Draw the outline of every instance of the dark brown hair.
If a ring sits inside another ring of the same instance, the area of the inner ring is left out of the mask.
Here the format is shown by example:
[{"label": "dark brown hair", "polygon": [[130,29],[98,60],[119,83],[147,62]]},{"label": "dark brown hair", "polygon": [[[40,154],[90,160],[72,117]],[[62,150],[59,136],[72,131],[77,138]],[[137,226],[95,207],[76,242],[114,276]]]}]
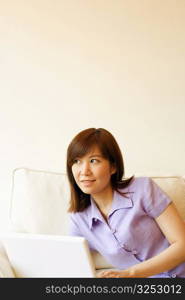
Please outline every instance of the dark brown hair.
[{"label": "dark brown hair", "polygon": [[71,195],[70,204],[68,211],[71,212],[77,212],[82,211],[89,206],[90,202],[90,195],[83,193],[76,183],[72,173],[72,167],[74,160],[78,157],[82,157],[91,151],[92,147],[98,146],[104,158],[108,160],[110,164],[115,166],[116,171],[111,177],[111,182],[112,188],[121,194],[125,196],[125,194],[118,189],[122,189],[129,185],[130,181],[135,177],[133,176],[123,179],[124,175],[124,164],[122,155],[119,147],[115,139],[111,133],[105,129],[101,128],[89,128],[78,133],[73,139],[69,145],[67,151],[67,174],[70,186]]}]

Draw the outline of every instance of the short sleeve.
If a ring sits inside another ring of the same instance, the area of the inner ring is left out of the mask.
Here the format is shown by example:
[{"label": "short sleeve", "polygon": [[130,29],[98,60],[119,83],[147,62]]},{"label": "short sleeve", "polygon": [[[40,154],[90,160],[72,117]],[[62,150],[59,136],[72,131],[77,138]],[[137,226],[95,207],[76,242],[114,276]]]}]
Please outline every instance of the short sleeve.
[{"label": "short sleeve", "polygon": [[77,223],[74,218],[74,214],[72,214],[74,213],[70,214],[69,219],[69,235],[74,236],[82,236],[82,233],[81,233]]},{"label": "short sleeve", "polygon": [[144,188],[144,198],[143,196],[144,202],[144,206],[146,211],[148,215],[154,218],[158,217],[167,207],[172,201],[168,195],[150,178],[146,177],[145,179]]}]

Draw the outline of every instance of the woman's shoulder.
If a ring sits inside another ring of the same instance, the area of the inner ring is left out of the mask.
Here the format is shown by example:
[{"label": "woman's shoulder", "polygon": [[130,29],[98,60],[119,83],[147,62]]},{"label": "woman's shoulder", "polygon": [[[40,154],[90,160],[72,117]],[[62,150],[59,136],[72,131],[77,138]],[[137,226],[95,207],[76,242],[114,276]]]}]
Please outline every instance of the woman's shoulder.
[{"label": "woman's shoulder", "polygon": [[143,197],[147,197],[146,198],[151,194],[154,189],[158,189],[158,188],[155,184],[155,183],[150,177],[144,176],[137,176],[139,177],[134,177],[127,188],[122,190],[122,192],[128,192],[132,194],[132,199],[136,199],[134,198],[140,199],[138,198],[143,199]]},{"label": "woman's shoulder", "polygon": [[131,181],[128,187],[130,188],[134,187],[137,188],[141,188],[150,186],[153,182],[153,181],[150,177],[144,176],[135,176]]},{"label": "woman's shoulder", "polygon": [[120,188],[119,189],[120,192],[123,193],[131,192],[138,193],[149,190],[153,184],[154,183],[150,177],[144,176],[134,176],[130,182],[129,183],[129,184],[124,187]]},{"label": "woman's shoulder", "polygon": [[90,208],[90,205],[82,211],[75,212],[71,212],[69,213],[69,217],[74,220],[85,218],[88,216]]}]

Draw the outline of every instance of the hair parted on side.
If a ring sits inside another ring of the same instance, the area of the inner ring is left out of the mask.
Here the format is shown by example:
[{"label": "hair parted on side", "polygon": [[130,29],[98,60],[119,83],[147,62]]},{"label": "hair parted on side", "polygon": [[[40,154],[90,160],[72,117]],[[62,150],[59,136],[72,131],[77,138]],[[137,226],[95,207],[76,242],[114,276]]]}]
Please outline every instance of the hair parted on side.
[{"label": "hair parted on side", "polygon": [[109,160],[110,164],[115,165],[116,171],[111,177],[111,182],[112,188],[122,195],[126,196],[126,193],[121,192],[120,189],[122,189],[129,185],[129,184],[134,177],[134,175],[129,178],[124,178],[124,164],[122,155],[119,147],[117,142],[114,137],[110,132],[105,129],[101,128],[88,128],[78,133],[73,139],[69,145],[67,151],[67,176],[69,181],[70,187],[71,196],[70,201],[68,212],[77,212],[82,211],[90,205],[90,195],[83,193],[76,183],[72,173],[72,166],[74,162],[77,157],[82,157],[91,151],[94,146],[98,146],[102,154],[105,159]]}]

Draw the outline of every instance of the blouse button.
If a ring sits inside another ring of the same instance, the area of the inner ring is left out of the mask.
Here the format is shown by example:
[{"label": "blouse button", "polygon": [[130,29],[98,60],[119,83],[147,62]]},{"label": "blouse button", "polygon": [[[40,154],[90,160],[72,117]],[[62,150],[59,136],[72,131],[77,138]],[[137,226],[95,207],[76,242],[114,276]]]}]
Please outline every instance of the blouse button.
[{"label": "blouse button", "polygon": [[170,276],[173,278],[175,278],[177,275],[175,273]]},{"label": "blouse button", "polygon": [[138,253],[137,250],[133,249],[135,250],[132,250],[132,254],[134,254],[134,255]]},{"label": "blouse button", "polygon": [[129,246],[130,245],[124,244],[121,246],[127,251],[131,252],[131,250]]}]

